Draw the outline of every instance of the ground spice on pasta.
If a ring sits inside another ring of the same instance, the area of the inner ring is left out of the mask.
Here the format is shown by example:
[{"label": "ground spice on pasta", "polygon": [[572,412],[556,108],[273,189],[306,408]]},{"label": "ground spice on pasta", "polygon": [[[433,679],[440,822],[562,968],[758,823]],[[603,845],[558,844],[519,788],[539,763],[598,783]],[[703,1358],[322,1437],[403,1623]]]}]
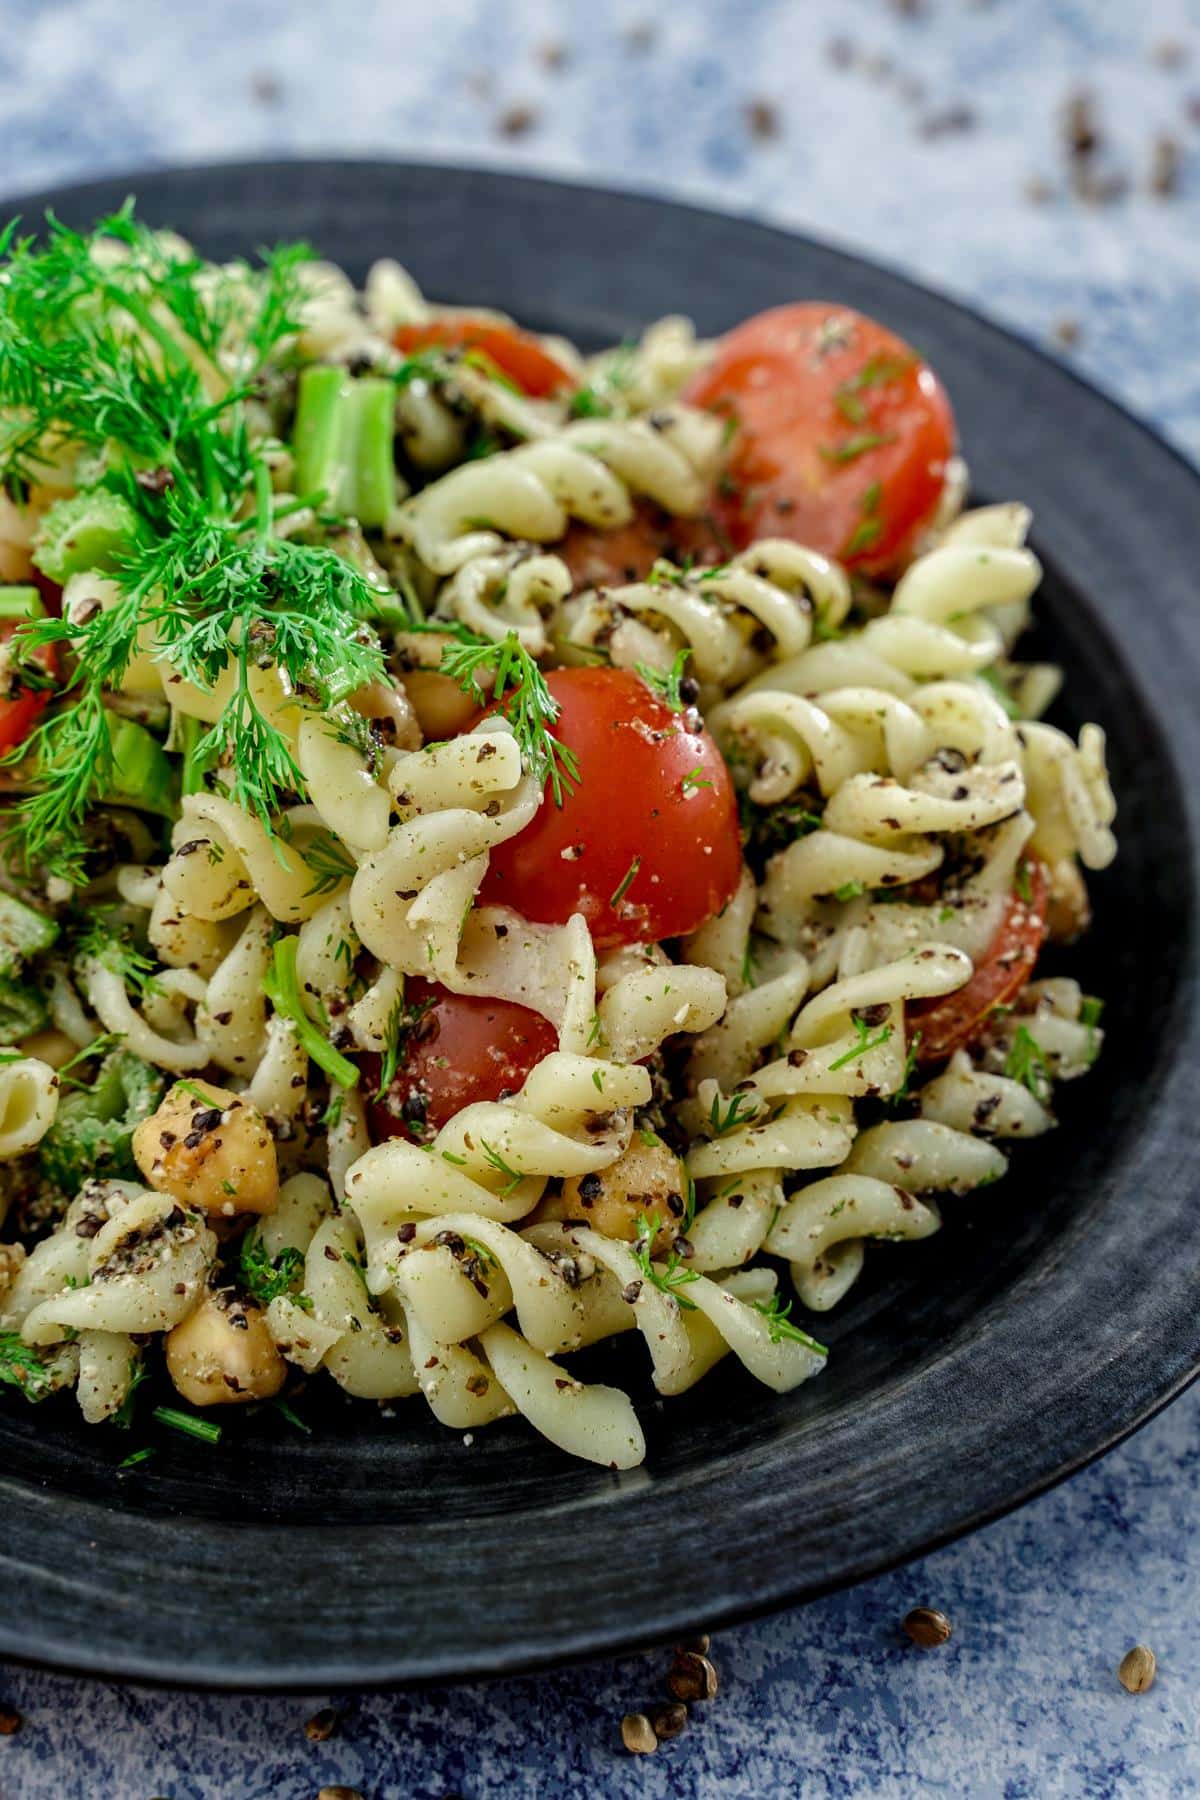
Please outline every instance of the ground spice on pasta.
[{"label": "ground spice on pasta", "polygon": [[[1019,654],[1041,573],[1019,501],[971,508],[948,395],[918,353],[881,324],[840,306],[798,300],[706,343],[678,316],[594,355],[489,311],[430,303],[396,262],[377,263],[360,294],[341,272],[284,246],[259,265],[209,266],[125,209],[91,236],[50,224],[42,247],[6,238],[0,292],[0,595],[22,659],[0,707],[0,747],[25,744],[25,776],[0,816],[0,1384],[18,1406],[71,1395],[88,1423],[130,1425],[140,1408],[166,1429],[155,1458],[125,1457],[153,1482],[179,1438],[221,1446],[209,1406],[257,1428],[307,1428],[283,1397],[310,1381],[402,1420],[410,1398],[462,1439],[515,1418],[563,1452],[621,1472],[647,1454],[637,1400],[685,1393],[725,1357],[781,1395],[825,1369],[819,1321],[892,1246],[920,1244],[1006,1171],[1012,1148],[1053,1128],[1056,1085],[1085,1076],[1102,1048],[1101,999],[1036,966],[1045,939],[1076,937],[1090,914],[1084,877],[1116,854],[1102,729],[1047,723],[1061,672]],[[678,1647],[659,1736],[718,1690],[703,1634]],[[577,1378],[573,1353],[625,1331],[639,1344],[645,1392]],[[76,489],[40,480],[43,452],[66,438]],[[1077,159],[1095,156],[1095,127],[1082,111],[1072,124]],[[763,359],[792,404],[763,411]],[[148,1399],[164,1374],[196,1411]],[[62,617],[45,612],[43,583],[63,590]]]}]

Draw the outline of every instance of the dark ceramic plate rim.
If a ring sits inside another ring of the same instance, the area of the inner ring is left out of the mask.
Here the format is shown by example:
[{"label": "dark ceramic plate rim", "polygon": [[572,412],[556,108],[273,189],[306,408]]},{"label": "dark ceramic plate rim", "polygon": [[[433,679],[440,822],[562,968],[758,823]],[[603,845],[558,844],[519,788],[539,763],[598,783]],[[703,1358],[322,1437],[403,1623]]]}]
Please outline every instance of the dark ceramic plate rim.
[{"label": "dark ceramic plate rim", "polygon": [[[587,1617],[555,1617],[548,1600],[535,1628],[509,1589],[484,1603],[493,1614],[486,1641],[430,1651],[414,1640],[411,1617],[359,1644],[311,1639],[306,1648],[268,1654],[266,1644],[241,1657],[223,1643],[213,1597],[191,1595],[187,1571],[194,1521],[173,1517],[149,1522],[147,1572],[178,1582],[178,1605],[206,1608],[214,1637],[181,1655],[151,1644],[135,1626],[136,1594],[106,1575],[102,1535],[115,1514],[107,1508],[29,1489],[0,1475],[6,1529],[0,1551],[6,1593],[20,1596],[24,1619],[0,1618],[0,1655],[83,1672],[229,1689],[322,1688],[454,1679],[518,1672],[662,1641],[701,1619],[706,1626],[728,1624],[868,1578],[991,1522],[1083,1467],[1142,1425],[1200,1374],[1200,1318],[1181,1292],[1154,1313],[1148,1282],[1129,1299],[1126,1325],[1142,1356],[1099,1344],[1095,1392],[1105,1423],[1067,1410],[1060,1444],[1045,1444],[1018,1482],[998,1490],[979,1469],[954,1502],[933,1497],[926,1520],[895,1532],[897,1507],[891,1507],[892,1542],[865,1544],[859,1529],[848,1552],[830,1551],[825,1572],[795,1573],[809,1544],[803,1517],[774,1516],[760,1556],[741,1559],[721,1589],[701,1594],[702,1576],[682,1585],[671,1552],[622,1586],[623,1603]],[[7,203],[1,213],[37,213],[49,201],[82,216],[109,206],[128,190],[162,199],[164,190],[216,182],[297,197],[310,184],[379,184],[400,202],[406,187],[438,182],[508,202],[515,195],[531,209],[557,207],[566,220],[599,207],[645,225],[686,224],[696,237],[719,233],[772,250],[778,263],[807,256],[889,290],[1023,370],[1052,371],[1065,406],[1129,450],[1129,506],[1163,517],[1185,541],[1200,488],[1194,467],[1129,411],[1021,338],[959,302],[820,240],[675,201],[569,182],[446,165],[325,161],[204,165],[107,179]],[[1193,622],[1158,618],[1167,643],[1130,657],[1131,676],[1154,693],[1176,747],[1175,770],[1200,761],[1200,721],[1191,720],[1182,692],[1200,669],[1200,633]],[[265,1632],[278,1571],[269,1546],[309,1543],[339,1571],[351,1553],[337,1527],[238,1526],[242,1577]],[[1175,1053],[1155,1063],[1178,1135],[1194,1144],[1196,1131],[1185,1111],[1182,1073],[1200,1062],[1194,967],[1179,970]],[[723,1523],[751,1526],[767,1495],[755,1472],[767,1453],[749,1451],[720,1492]],[[902,1403],[917,1423],[948,1399],[941,1365],[908,1390]],[[606,1547],[618,1556],[624,1531],[655,1528],[653,1497],[644,1494],[627,1504]],[[1197,881],[1197,802],[1184,786],[1187,842],[1179,848],[1193,892]],[[1010,1381],[1020,1379],[1003,1317],[991,1323],[992,1361]],[[1189,554],[1164,531],[1158,547],[1167,572],[1183,570]],[[37,1567],[20,1539],[27,1523],[40,1537]],[[90,1540],[99,1550],[93,1566],[80,1571],[77,1553]],[[378,1552],[396,1548],[395,1529],[378,1532]],[[686,273],[674,304],[687,309]],[[25,1523],[12,1510],[33,1500]],[[64,1594],[76,1596],[63,1626]],[[968,1344],[945,1359],[974,1354]],[[120,1624],[104,1626],[106,1607]],[[1180,1183],[1180,1220],[1188,1198]]]}]

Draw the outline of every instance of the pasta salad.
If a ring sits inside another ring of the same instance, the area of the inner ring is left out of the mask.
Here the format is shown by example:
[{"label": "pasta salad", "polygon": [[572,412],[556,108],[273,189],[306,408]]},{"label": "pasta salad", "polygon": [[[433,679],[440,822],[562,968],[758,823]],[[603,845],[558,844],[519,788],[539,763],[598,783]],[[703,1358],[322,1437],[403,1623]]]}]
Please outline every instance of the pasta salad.
[{"label": "pasta salad", "polygon": [[1016,655],[1040,576],[1021,503],[969,507],[950,403],[932,368],[889,329],[832,302],[786,304],[705,343],[678,317],[596,356],[483,308],[433,305],[395,262],[375,264],[362,291],[302,245],[218,267],[128,207],[95,228],[0,241],[0,1384],[33,1403],[70,1390],[87,1422],[125,1425],[158,1392],[158,1419],[214,1441],[216,1408],[291,1402],[318,1375],[379,1406],[419,1394],[442,1424],[466,1433],[515,1413],[564,1452],[619,1469],[644,1459],[644,1431],[628,1394],[573,1369],[572,1351],[639,1332],[656,1391],[681,1394],[728,1355],[778,1393],[821,1373],[820,1317],[849,1292],[877,1246],[937,1232],[943,1202],[1003,1177],[1009,1144],[1050,1129],[1054,1086],[1086,1072],[1100,1048],[1099,1001],[1036,967],[1044,940],[1070,941],[1089,921],[1084,873],[1112,860],[1114,808],[1098,726],[1071,737],[1043,719],[1061,675]]}]

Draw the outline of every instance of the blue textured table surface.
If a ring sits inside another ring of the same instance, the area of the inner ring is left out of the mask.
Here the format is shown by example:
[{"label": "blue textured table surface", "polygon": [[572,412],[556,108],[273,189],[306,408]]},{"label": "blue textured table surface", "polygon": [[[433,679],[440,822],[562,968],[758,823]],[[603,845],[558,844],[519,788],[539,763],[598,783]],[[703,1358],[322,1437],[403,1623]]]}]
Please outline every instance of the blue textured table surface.
[{"label": "blue textured table surface", "polygon": [[[0,193],[140,166],[224,156],[342,151],[508,164],[669,190],[777,218],[899,263],[1070,355],[1080,369],[1151,417],[1192,455],[1200,453],[1200,0],[754,0],[695,0],[685,9],[525,0],[441,0],[432,8],[314,0],[217,0],[158,9],[109,0],[0,0]],[[678,1741],[637,1762],[620,1750],[619,1716],[660,1694],[665,1654],[488,1687],[353,1699],[328,1742],[308,1743],[302,1725],[326,1696],[264,1700],[166,1694],[0,1668],[0,1702],[23,1714],[23,1728],[0,1742],[2,1800],[255,1800],[310,1800],[324,1784],[349,1784],[370,1800],[558,1800],[558,1796],[807,1796],[906,1795],[1160,1797],[1200,1794],[1196,1698],[1200,1664],[1200,1394],[1192,1393],[1107,1460],[989,1531],[863,1588],[718,1638],[721,1693]],[[1059,122],[1067,93],[1091,87],[1101,136],[1089,203],[1071,178]],[[943,1607],[956,1629],[944,1650],[920,1653],[899,1632],[900,1617],[919,1602]],[[1155,1647],[1160,1675],[1148,1694],[1129,1696],[1114,1676],[1121,1654],[1137,1640]],[[680,270],[680,307],[695,271]]]}]

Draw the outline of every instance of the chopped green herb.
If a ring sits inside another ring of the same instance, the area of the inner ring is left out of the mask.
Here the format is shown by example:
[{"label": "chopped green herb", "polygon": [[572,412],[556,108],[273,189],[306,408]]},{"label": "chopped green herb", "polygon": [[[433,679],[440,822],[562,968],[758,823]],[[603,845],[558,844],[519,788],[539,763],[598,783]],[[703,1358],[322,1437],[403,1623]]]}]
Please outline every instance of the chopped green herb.
[{"label": "chopped green herb", "polygon": [[313,886],[307,890],[306,897],[331,894],[344,882],[352,879],[357,870],[357,864],[346,848],[327,831],[315,835],[302,852],[302,859],[314,877]]},{"label": "chopped green herb", "polygon": [[212,1445],[220,1444],[224,1431],[220,1425],[174,1407],[159,1406],[154,1408],[151,1416],[158,1423],[184,1435],[190,1436]]},{"label": "chopped green herb", "polygon": [[311,1059],[342,1087],[354,1087],[359,1081],[359,1068],[337,1051],[307,1014],[301,997],[296,965],[297,939],[294,934],[277,938],[273,951],[273,962],[263,982],[263,989],[277,1014],[291,1019],[296,1027],[301,1044]]},{"label": "chopped green herb", "polygon": [[154,1457],[155,1451],[152,1446],[145,1446],[133,1452],[127,1456],[117,1465],[118,1473],[130,1470],[142,1465]]},{"label": "chopped green herb", "polygon": [[713,1136],[722,1137],[737,1129],[750,1123],[758,1117],[761,1109],[757,1100],[739,1092],[733,1095],[727,1108],[722,1109],[720,1094],[714,1095],[708,1120]]},{"label": "chopped green herb", "polygon": [[1022,1084],[1043,1105],[1047,1103],[1052,1090],[1052,1078],[1045,1054],[1036,1040],[1025,1026],[1017,1026],[1004,1066],[1004,1074]]},{"label": "chopped green herb", "polygon": [[665,1266],[656,1265],[651,1259],[651,1250],[662,1223],[657,1215],[648,1216],[640,1211],[636,1221],[637,1238],[632,1247],[632,1253],[644,1277],[669,1296],[684,1310],[696,1310],[696,1304],[678,1290],[700,1279],[698,1271],[685,1267],[677,1250],[672,1249]]},{"label": "chopped green herb", "polygon": [[751,1303],[756,1311],[762,1314],[767,1322],[770,1341],[776,1344],[785,1339],[800,1342],[818,1355],[828,1356],[828,1349],[790,1321],[791,1301],[783,1302],[779,1294],[773,1294],[769,1301],[755,1301]]},{"label": "chopped green herb", "polygon": [[507,1185],[499,1191],[502,1198],[512,1194],[526,1177],[524,1173],[515,1169],[494,1149],[481,1139],[480,1145],[488,1165],[506,1178]]},{"label": "chopped green herb", "polygon": [[385,1044],[376,1099],[382,1099],[394,1082],[400,1062],[407,1054],[408,1048],[434,1004],[432,996],[413,1003],[401,995],[390,1012],[385,1031]]},{"label": "chopped green herb", "polygon": [[893,1026],[889,1024],[883,1026],[873,1038],[870,1029],[861,1018],[851,1016],[858,1040],[853,1047],[829,1065],[829,1072],[833,1073],[871,1051],[886,1044],[893,1035]]},{"label": "chopped green herb", "polygon": [[1094,1063],[1099,1052],[1097,1029],[1104,1010],[1104,1000],[1093,996],[1084,996],[1080,1001],[1079,1021],[1086,1028],[1086,1059],[1089,1065]]},{"label": "chopped green herb", "polygon": [[296,1247],[286,1246],[271,1258],[263,1243],[260,1228],[256,1226],[250,1229],[242,1240],[238,1262],[238,1279],[246,1294],[263,1306],[280,1297],[294,1297],[302,1286],[305,1268],[305,1255]]},{"label": "chopped green herb", "polygon": [[609,903],[611,909],[615,910],[624,898],[632,884],[641,866],[641,855],[635,855],[625,875],[611,897]]},{"label": "chopped green herb", "polygon": [[684,711],[685,703],[681,697],[680,686],[691,651],[688,646],[678,652],[669,671],[657,669],[645,663],[637,663],[636,672],[647,685],[675,712]]},{"label": "chopped green herb", "polygon": [[850,880],[834,890],[833,896],[838,902],[846,903],[863,895],[865,891],[865,884],[859,880]]},{"label": "chopped green herb", "polygon": [[702,788],[712,788],[713,784],[711,780],[703,778],[703,764],[698,766],[683,777],[681,783],[681,791],[686,796]]},{"label": "chopped green herb", "polygon": [[305,1435],[313,1435],[313,1428],[297,1414],[288,1402],[277,1395],[270,1403],[273,1409],[291,1426]]},{"label": "chopped green herb", "polygon": [[895,433],[862,432],[845,440],[840,444],[819,446],[820,455],[827,461],[836,465],[844,465],[877,448],[897,441]]},{"label": "chopped green herb", "polygon": [[28,1400],[35,1402],[43,1399],[53,1392],[53,1381],[42,1354],[35,1348],[25,1343],[18,1332],[0,1332],[0,1383],[18,1388]]},{"label": "chopped green herb", "polygon": [[1015,891],[1020,899],[1027,904],[1032,902],[1031,867],[1027,860],[1022,858],[1018,863],[1016,868],[1014,882]]}]

